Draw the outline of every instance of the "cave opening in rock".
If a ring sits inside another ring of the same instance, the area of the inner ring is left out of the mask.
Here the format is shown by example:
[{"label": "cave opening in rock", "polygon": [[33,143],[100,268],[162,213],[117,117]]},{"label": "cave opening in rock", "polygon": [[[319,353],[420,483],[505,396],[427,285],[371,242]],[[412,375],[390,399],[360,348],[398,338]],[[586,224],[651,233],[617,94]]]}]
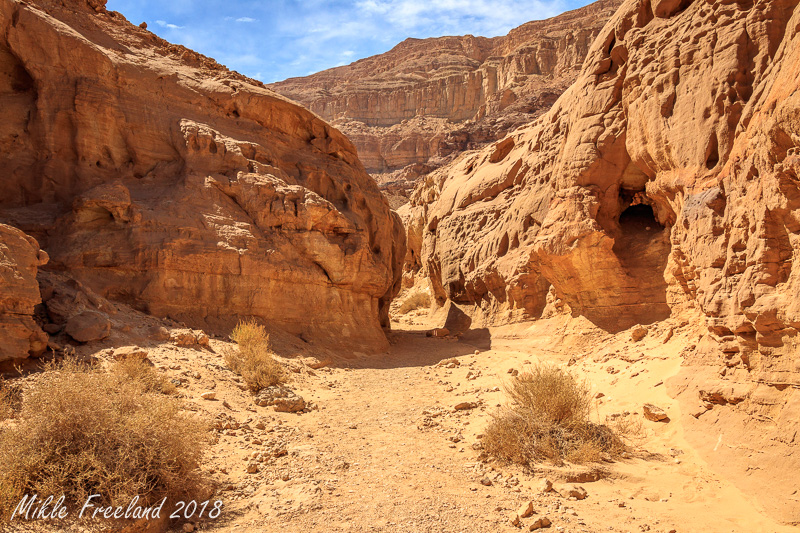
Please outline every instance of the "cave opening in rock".
[{"label": "cave opening in rock", "polygon": [[628,322],[645,324],[666,318],[670,312],[666,302],[666,290],[667,286],[664,275],[670,248],[669,232],[658,221],[650,198],[642,190],[634,191],[622,189],[620,193],[620,207],[624,207],[618,218],[618,229],[613,250],[630,281],[630,289],[633,293],[627,298],[631,302],[623,312]]},{"label": "cave opening in rock", "polygon": [[619,223],[622,233],[639,232],[659,231],[663,229],[656,219],[652,206],[641,203],[639,204],[631,205],[620,214]]}]

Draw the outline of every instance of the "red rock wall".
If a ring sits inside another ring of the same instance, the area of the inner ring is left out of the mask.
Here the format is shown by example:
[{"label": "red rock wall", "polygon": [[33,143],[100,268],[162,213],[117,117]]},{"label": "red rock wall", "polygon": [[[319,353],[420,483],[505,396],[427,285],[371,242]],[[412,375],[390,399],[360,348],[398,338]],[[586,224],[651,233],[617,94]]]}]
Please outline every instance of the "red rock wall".
[{"label": "red rock wall", "polygon": [[[411,219],[410,256],[418,258],[439,299],[473,306],[478,322],[493,323],[538,317],[553,296],[609,332],[668,318],[704,323],[708,332],[700,343],[687,349],[683,370],[672,382],[672,391],[683,399],[688,413],[708,397],[725,406],[690,422],[692,438],[706,457],[762,498],[762,503],[788,521],[800,521],[800,508],[770,497],[779,486],[788,487],[798,466],[796,405],[800,397],[800,358],[796,347],[800,322],[800,264],[794,259],[800,249],[800,11],[797,0],[761,2],[661,1],[627,0],[595,40],[578,80],[549,111],[530,126],[485,150],[465,154],[457,162],[428,176],[416,190],[406,216]],[[743,461],[715,451],[722,432],[731,450],[757,442],[764,448],[763,471],[747,472]]]},{"label": "red rock wall", "polygon": [[47,254],[40,249],[36,240],[17,229],[0,223],[0,362],[16,359],[32,354],[41,354],[47,346],[47,336],[33,320],[34,307],[42,301],[36,277],[38,268],[48,262]]},{"label": "red rock wall", "polygon": [[209,59],[129,24],[121,15],[77,1],[24,3],[12,0],[0,0],[0,90],[4,102],[0,132],[0,219],[34,234],[51,257],[50,268],[64,270],[100,294],[160,316],[166,315],[199,326],[227,328],[244,315],[261,317],[292,332],[359,349],[380,349],[387,343],[379,325],[387,322],[388,304],[396,290],[404,248],[401,225],[358,160],[353,146],[344,136],[307,111]]}]

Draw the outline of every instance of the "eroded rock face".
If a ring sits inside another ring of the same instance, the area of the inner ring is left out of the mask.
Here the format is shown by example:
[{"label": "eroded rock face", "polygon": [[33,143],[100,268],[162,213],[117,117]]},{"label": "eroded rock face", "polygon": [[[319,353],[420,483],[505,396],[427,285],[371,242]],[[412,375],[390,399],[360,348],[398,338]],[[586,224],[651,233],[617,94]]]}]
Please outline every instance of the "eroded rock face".
[{"label": "eroded rock face", "polygon": [[34,235],[50,254],[52,268],[66,271],[102,296],[198,326],[225,329],[244,316],[258,316],[294,333],[357,349],[374,350],[386,345],[380,323],[388,324],[388,303],[397,290],[404,247],[402,226],[357,158],[354,146],[341,134],[299,106],[189,50],[168,43],[105,9],[102,3],[0,0],[0,93],[4,102],[0,124],[0,218]]},{"label": "eroded rock face", "polygon": [[[501,37],[491,38],[468,36],[425,39],[407,39],[388,52],[302,78],[294,78],[271,85],[274,90],[301,103],[338,127],[356,146],[362,162],[370,173],[388,173],[415,164],[441,165],[442,158],[494,141],[548,109],[575,78],[592,42],[622,0],[602,0],[583,8],[546,20],[527,23]],[[389,187],[402,177],[385,174],[378,179]]]},{"label": "eroded rock face", "polygon": [[41,354],[47,348],[47,336],[33,320],[34,307],[42,301],[36,277],[38,268],[46,263],[48,259],[47,254],[40,249],[36,240],[17,229],[5,224],[0,224],[0,362]]},{"label": "eroded rock face", "polygon": [[[692,423],[699,448],[714,462],[739,477],[746,475],[729,453],[716,453],[707,424],[721,419],[739,428],[725,436],[733,449],[751,439],[768,440],[764,470],[750,476],[748,489],[767,495],[782,483],[789,484],[785,462],[797,442],[796,411],[800,371],[796,340],[800,325],[800,265],[795,257],[800,247],[800,13],[797,0],[764,2],[652,1],[626,0],[593,43],[579,78],[548,112],[528,127],[481,151],[468,153],[450,166],[432,173],[415,192],[405,216],[409,218],[409,257],[416,260],[441,303],[448,298],[474,310],[478,324],[538,317],[554,297],[599,326],[614,331],[667,318],[704,321],[708,333],[691,351],[672,390],[696,405],[702,391],[717,390],[720,380],[746,390],[748,401],[728,402],[718,415],[703,415]],[[798,521],[800,510],[764,496],[761,502],[786,520]],[[776,425],[754,425],[759,420],[773,420]]]}]

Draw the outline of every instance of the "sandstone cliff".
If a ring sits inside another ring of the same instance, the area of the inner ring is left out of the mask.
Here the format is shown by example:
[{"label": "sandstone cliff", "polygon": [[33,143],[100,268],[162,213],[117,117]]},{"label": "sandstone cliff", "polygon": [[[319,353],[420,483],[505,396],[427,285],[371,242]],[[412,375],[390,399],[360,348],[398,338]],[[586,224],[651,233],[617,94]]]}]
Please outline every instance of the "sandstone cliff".
[{"label": "sandstone cliff", "polygon": [[[426,275],[439,302],[449,299],[472,310],[479,325],[539,317],[558,303],[611,332],[658,320],[699,321],[707,326],[702,340],[684,352],[684,368],[669,386],[684,402],[693,441],[706,458],[726,471],[786,521],[800,522],[799,506],[770,496],[777,490],[790,490],[799,467],[797,406],[800,401],[800,360],[796,344],[800,325],[800,265],[795,256],[800,248],[800,11],[797,0],[710,2],[699,0],[626,0],[593,43],[579,78],[545,116],[485,150],[465,154],[452,165],[427,176],[404,211],[409,221],[409,269]],[[740,453],[755,446],[761,470],[750,471]]]},{"label": "sandstone cliff", "polygon": [[39,245],[34,239],[17,229],[0,223],[0,362],[11,359],[16,359],[28,353],[38,354],[43,352],[47,345],[47,336],[33,320],[34,308],[41,300],[40,292],[36,277],[38,267],[47,263],[47,254],[39,249]]},{"label": "sandstone cliff", "polygon": [[[49,269],[65,272],[101,295],[159,316],[168,316],[197,326],[226,328],[243,316],[256,316],[310,340],[317,338],[358,349],[380,349],[386,344],[380,323],[387,324],[388,304],[396,289],[404,248],[402,226],[357,158],[354,146],[341,134],[308,111],[197,53],[168,43],[105,8],[101,0],[63,2],[0,0],[0,169],[0,220],[33,235],[50,256]],[[19,262],[28,270],[35,246]],[[26,314],[33,300],[24,300]]]},{"label": "sandstone cliff", "polygon": [[[373,174],[390,172],[414,164],[441,164],[441,158],[496,140],[546,110],[574,80],[592,42],[606,21],[620,4],[622,0],[603,0],[544,21],[529,22],[501,37],[489,38],[471,36],[405,40],[388,52],[302,78],[294,78],[271,85],[274,90],[301,103],[338,127],[354,143],[367,170]],[[382,176],[380,181],[396,181],[398,176]]]}]

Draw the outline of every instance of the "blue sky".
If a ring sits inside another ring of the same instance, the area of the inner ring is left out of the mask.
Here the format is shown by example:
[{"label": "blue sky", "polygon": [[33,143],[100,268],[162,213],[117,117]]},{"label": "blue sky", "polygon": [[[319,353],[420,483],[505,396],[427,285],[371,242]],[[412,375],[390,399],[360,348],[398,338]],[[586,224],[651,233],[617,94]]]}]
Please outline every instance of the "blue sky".
[{"label": "blue sky", "polygon": [[232,69],[268,83],[296,76],[302,76],[386,51],[407,37],[425,38],[434,36],[471,34],[485,36],[503,35],[512,28],[528,21],[547,18],[567,10],[590,4],[589,0],[323,0],[226,0],[109,0],[106,7],[120,12],[133,23],[147,22],[149,30],[172,42],[184,45],[213,58]]}]

